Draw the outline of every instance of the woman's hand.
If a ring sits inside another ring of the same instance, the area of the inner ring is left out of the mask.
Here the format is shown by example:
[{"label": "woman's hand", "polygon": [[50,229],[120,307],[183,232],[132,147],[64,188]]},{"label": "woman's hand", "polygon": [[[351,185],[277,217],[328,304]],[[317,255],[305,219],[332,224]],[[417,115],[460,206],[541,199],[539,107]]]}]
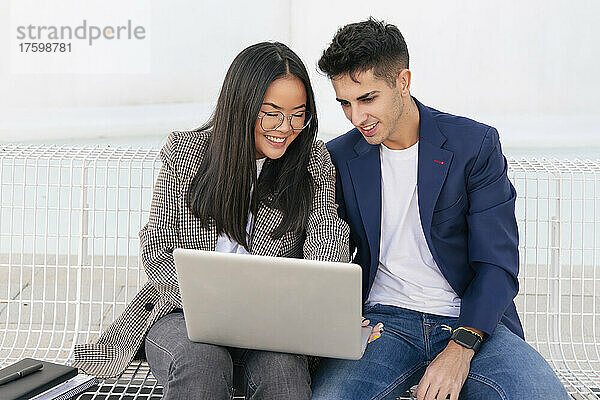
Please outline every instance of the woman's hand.
[{"label": "woman's hand", "polygon": [[[371,334],[369,338],[368,343],[372,342],[380,337],[383,331],[383,323],[377,323],[372,329]],[[364,327],[369,326],[370,321],[368,320],[363,317],[362,320],[361,326]]]}]

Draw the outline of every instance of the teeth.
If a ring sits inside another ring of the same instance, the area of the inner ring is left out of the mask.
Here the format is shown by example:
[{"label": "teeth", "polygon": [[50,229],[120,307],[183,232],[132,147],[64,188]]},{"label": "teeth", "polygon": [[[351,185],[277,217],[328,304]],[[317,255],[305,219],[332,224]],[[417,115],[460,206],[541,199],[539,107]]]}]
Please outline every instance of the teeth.
[{"label": "teeth", "polygon": [[272,141],[277,143],[281,143],[284,142],[285,138],[281,138],[267,135],[265,135],[267,139],[271,140]]},{"label": "teeth", "polygon": [[366,131],[368,131],[374,128],[377,123],[378,122],[376,122],[372,124],[364,127],[362,129]]}]

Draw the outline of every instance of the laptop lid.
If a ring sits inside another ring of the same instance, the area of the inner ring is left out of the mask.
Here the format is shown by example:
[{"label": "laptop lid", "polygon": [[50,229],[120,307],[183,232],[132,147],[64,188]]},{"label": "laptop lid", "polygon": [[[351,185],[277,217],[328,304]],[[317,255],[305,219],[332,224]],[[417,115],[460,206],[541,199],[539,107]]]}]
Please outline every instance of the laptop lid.
[{"label": "laptop lid", "polygon": [[361,328],[362,301],[361,296],[362,269],[356,264],[315,261],[300,259],[224,253],[187,249],[174,249],[174,256],[189,339],[194,341],[234,347],[350,359],[358,359],[362,356],[371,328]]}]

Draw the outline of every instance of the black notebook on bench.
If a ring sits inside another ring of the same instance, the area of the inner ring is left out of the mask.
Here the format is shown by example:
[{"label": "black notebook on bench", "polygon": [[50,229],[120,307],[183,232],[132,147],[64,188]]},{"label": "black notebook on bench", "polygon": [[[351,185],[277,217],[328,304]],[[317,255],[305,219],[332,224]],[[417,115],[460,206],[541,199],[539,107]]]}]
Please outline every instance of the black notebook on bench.
[{"label": "black notebook on bench", "polygon": [[66,381],[77,375],[77,368],[29,358],[25,358],[11,365],[0,370],[0,378],[14,373],[41,362],[44,365],[42,369],[23,377],[4,384],[0,385],[0,399],[5,400],[26,400]]}]

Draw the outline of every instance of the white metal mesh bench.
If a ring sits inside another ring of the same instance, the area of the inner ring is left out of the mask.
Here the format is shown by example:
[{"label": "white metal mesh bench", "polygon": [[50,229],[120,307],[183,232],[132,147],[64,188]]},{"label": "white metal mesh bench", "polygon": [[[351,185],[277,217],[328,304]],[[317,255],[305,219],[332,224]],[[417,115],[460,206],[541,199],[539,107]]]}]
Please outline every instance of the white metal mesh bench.
[{"label": "white metal mesh bench", "polygon": [[[160,168],[157,149],[135,149],[119,147],[28,146],[0,145],[0,367],[27,356],[65,363],[70,361],[74,344],[93,341],[122,311],[146,279],[138,257],[139,241],[137,233],[147,220],[154,181]],[[592,399],[600,384],[600,161],[509,160],[511,178],[518,192],[517,213],[520,234],[521,286],[517,307],[524,322],[527,340],[545,356],[575,399]],[[159,399],[162,391],[145,363],[135,361],[120,378],[103,381],[95,391],[79,396],[86,399]]]},{"label": "white metal mesh bench", "polygon": [[511,179],[518,193],[516,208],[520,239],[520,289],[516,304],[524,326],[526,340],[546,358],[575,399],[600,399],[600,160],[549,160],[509,160]]}]

